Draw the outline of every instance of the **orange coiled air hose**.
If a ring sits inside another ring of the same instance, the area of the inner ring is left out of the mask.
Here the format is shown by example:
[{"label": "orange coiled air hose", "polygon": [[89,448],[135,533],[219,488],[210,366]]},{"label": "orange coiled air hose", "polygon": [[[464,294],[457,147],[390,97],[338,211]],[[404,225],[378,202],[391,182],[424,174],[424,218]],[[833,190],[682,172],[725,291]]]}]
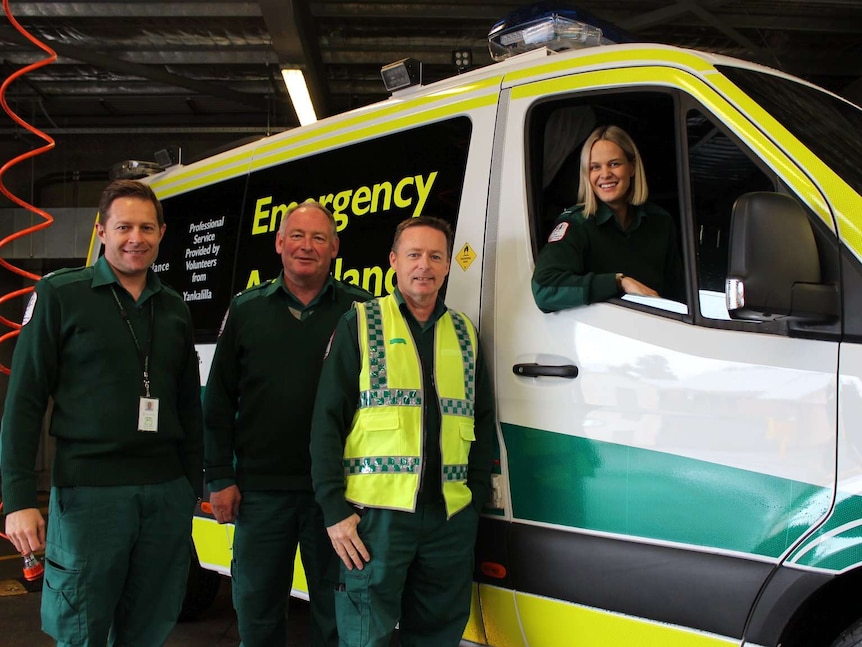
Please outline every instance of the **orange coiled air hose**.
[{"label": "orange coiled air hose", "polygon": [[[28,32],[15,20],[9,8],[8,0],[3,0],[4,11],[11,24],[32,43],[47,53],[49,56],[16,71],[5,80],[0,88],[0,103],[5,111],[17,124],[46,142],[46,144],[14,158],[0,168],[0,192],[20,207],[27,209],[42,218],[43,222],[37,224],[16,232],[0,240],[0,265],[10,271],[23,277],[36,281],[42,277],[17,267],[6,261],[2,256],[2,247],[19,238],[48,227],[52,224],[53,218],[46,212],[22,200],[9,191],[3,181],[4,174],[13,166],[25,160],[53,149],[55,145],[53,138],[24,121],[9,107],[5,96],[8,87],[21,76],[51,63],[57,59],[57,54],[50,48],[38,40]],[[0,323],[13,330],[0,336],[0,344],[18,335],[22,325],[0,315]],[[28,287],[0,296],[0,305],[10,300],[27,294],[33,291],[33,287]],[[8,375],[11,370],[0,363],[0,371]]]}]

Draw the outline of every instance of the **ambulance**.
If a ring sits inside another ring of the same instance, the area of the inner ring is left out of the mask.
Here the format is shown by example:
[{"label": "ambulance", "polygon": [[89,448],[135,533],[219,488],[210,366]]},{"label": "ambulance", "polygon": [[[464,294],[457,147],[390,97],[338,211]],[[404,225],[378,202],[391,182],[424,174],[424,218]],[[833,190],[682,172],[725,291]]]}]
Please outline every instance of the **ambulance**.
[{"label": "ambulance", "polygon": [[[330,206],[342,240],[332,274],[381,296],[393,289],[394,273],[386,261],[395,225],[405,218],[432,214],[449,220],[457,232],[445,300],[476,322],[494,380],[499,419],[492,496],[484,508],[476,550],[472,613],[464,637],[465,644],[511,647],[615,646],[659,647],[690,646],[848,647],[862,642],[862,110],[839,96],[778,71],[731,58],[656,44],[609,44],[605,32],[563,12],[523,25],[504,24],[492,34],[492,50],[502,61],[430,85],[414,84],[419,64],[409,59],[386,68],[390,99],[154,175],[148,180],[163,202],[168,229],[155,270],[186,299],[196,323],[203,381],[207,377],[219,327],[232,295],[281,271],[273,240],[282,215],[290,205],[312,198]],[[685,300],[626,297],[546,315],[535,306],[530,285],[535,259],[563,209],[577,202],[579,148],[591,130],[612,123],[631,133],[643,156],[652,200],[674,216],[686,281]],[[203,507],[194,519],[194,539],[202,572],[229,574],[233,528],[216,523]],[[305,596],[306,582],[298,565],[293,593]]]}]

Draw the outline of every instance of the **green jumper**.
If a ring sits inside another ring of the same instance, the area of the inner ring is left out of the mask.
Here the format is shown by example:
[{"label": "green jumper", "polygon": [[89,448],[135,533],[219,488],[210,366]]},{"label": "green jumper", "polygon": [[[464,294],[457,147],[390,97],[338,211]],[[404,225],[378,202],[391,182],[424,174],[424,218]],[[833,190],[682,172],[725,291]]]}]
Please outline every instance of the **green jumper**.
[{"label": "green jumper", "polygon": [[320,647],[337,645],[333,595],[339,564],[326,532],[320,508],[314,500],[311,484],[309,446],[312,409],[323,357],[337,321],[356,302],[372,298],[366,291],[328,278],[321,292],[306,306],[291,294],[281,276],[238,294],[231,303],[217,345],[204,397],[206,481],[214,492],[236,483],[242,497],[235,528],[232,565],[232,583],[240,636],[244,647],[274,647],[286,644],[286,616],[298,545],[308,585],[312,616],[312,646]]},{"label": "green jumper", "polygon": [[[202,429],[198,365],[189,310],[179,294],[162,284],[151,270],[144,290],[136,302],[122,287],[104,257],[90,267],[57,271],[37,282],[15,349],[0,438],[5,513],[37,507],[35,459],[49,397],[53,402],[49,431],[56,441],[49,508],[42,608],[42,628],[62,645],[162,645],[173,628],[183,600],[191,549],[191,521],[195,502],[202,489]],[[158,432],[139,432],[140,397],[144,395],[142,352],[149,345],[150,396],[159,400]]]}]

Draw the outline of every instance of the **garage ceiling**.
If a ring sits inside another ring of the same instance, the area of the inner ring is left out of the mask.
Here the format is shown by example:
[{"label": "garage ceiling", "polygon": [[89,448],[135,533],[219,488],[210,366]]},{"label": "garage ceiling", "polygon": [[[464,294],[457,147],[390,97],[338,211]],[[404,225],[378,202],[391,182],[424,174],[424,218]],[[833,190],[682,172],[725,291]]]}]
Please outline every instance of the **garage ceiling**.
[{"label": "garage ceiling", "polygon": [[[298,124],[281,80],[280,66],[298,66],[305,69],[319,115],[330,115],[386,98],[378,70],[385,64],[409,56],[423,61],[426,82],[453,75],[452,50],[471,49],[475,67],[491,63],[485,39],[492,24],[523,2],[446,1],[433,3],[410,0],[369,2],[278,0],[243,2],[201,0],[57,2],[12,0],[9,4],[13,17],[37,38],[55,49],[59,60],[24,76],[9,87],[6,100],[23,118],[49,133],[222,132],[275,132]],[[641,40],[701,49],[753,60],[806,78],[862,103],[862,1],[858,0],[676,0],[583,0],[575,5],[614,23]],[[0,48],[4,77],[44,56],[4,19],[0,23]],[[14,125],[0,114],[0,127],[11,133]]]}]

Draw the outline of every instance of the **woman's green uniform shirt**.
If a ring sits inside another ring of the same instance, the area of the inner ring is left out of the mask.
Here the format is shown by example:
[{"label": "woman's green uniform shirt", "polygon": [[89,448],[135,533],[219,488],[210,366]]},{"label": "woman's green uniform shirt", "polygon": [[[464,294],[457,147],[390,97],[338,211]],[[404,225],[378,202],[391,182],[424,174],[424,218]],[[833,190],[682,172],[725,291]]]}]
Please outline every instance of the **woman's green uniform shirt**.
[{"label": "woman's green uniform shirt", "polygon": [[657,291],[661,297],[684,302],[684,283],[677,236],[673,220],[665,209],[648,202],[635,208],[635,218],[625,232],[620,228],[610,208],[601,202],[594,217],[584,217],[582,204],[571,207],[559,216],[546,244],[539,253],[532,279],[532,291],[537,305],[542,311],[550,312],[603,301],[621,295],[616,280],[617,272],[629,276]]}]

